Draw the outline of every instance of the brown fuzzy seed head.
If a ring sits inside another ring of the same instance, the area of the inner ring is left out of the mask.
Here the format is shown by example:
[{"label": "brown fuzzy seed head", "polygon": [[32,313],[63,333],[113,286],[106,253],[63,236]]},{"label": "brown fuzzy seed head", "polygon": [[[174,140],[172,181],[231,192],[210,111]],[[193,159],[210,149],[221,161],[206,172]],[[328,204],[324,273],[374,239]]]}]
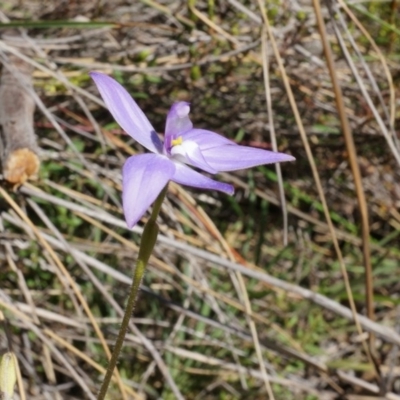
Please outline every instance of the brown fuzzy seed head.
[{"label": "brown fuzzy seed head", "polygon": [[25,148],[14,150],[10,155],[9,154],[4,171],[4,179],[13,184],[17,186],[21,185],[28,179],[37,173],[40,165],[40,161],[37,155],[29,149]]}]

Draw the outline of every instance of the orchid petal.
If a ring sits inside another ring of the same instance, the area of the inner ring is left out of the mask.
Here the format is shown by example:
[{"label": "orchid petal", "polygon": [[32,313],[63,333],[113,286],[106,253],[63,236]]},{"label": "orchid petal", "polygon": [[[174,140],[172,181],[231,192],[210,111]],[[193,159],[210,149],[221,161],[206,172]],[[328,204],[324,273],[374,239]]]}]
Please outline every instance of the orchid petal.
[{"label": "orchid petal", "polygon": [[218,172],[218,171],[214,169],[208,164],[198,146],[196,142],[190,141],[185,141],[180,145],[173,146],[171,150],[171,154],[173,158],[178,160],[184,163],[187,163],[205,171],[214,174]]},{"label": "orchid petal", "polygon": [[91,71],[90,75],[94,81],[108,109],[118,123],[130,136],[149,150],[156,153],[162,153],[162,143],[148,119],[127,91],[116,81],[110,77],[104,74]]},{"label": "orchid petal", "polygon": [[128,158],[123,167],[122,173],[123,181],[123,209],[127,225],[131,228],[135,225],[154,201],[170,179],[174,176],[175,170],[175,164],[166,157],[161,155],[148,153],[146,154],[132,156]]},{"label": "orchid petal", "polygon": [[230,195],[234,194],[234,190],[233,186],[225,183],[216,181],[209,178],[195,171],[183,164],[175,163],[176,169],[174,175],[171,180],[177,183],[197,188],[220,191]]},{"label": "orchid petal", "polygon": [[181,101],[182,102],[177,102],[172,105],[166,119],[166,124],[165,135],[171,135],[178,136],[183,134],[189,130],[192,129],[193,125],[189,117],[190,107],[189,103]]},{"label": "orchid petal", "polygon": [[188,131],[182,135],[183,142],[188,141],[193,141],[197,143],[202,151],[207,149],[221,146],[226,145],[236,145],[236,143],[214,132],[202,129],[196,129],[196,128]]},{"label": "orchid petal", "polygon": [[185,102],[178,102],[173,104],[167,116],[166,122],[165,135],[165,141],[164,146],[166,151],[169,151],[172,146],[172,140],[176,139],[187,131],[192,129],[193,125],[189,117],[190,108],[189,103]]},{"label": "orchid petal", "polygon": [[207,163],[213,168],[218,171],[231,171],[249,168],[256,166],[280,162],[291,161],[296,159],[290,155],[277,152],[274,152],[261,149],[236,145],[226,145],[207,149],[202,149],[202,153]]}]

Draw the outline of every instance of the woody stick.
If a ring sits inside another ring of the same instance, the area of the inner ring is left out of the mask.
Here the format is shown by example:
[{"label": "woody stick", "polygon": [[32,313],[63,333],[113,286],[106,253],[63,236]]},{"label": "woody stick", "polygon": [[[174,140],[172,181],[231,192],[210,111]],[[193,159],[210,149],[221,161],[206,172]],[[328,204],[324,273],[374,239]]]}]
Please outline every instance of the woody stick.
[{"label": "woody stick", "polygon": [[3,65],[0,81],[0,156],[4,179],[15,186],[19,186],[32,176],[37,173],[40,165],[35,133],[33,127],[33,116],[35,105],[34,100],[28,91],[32,88],[32,67],[24,61],[13,55],[8,55],[8,63]]}]

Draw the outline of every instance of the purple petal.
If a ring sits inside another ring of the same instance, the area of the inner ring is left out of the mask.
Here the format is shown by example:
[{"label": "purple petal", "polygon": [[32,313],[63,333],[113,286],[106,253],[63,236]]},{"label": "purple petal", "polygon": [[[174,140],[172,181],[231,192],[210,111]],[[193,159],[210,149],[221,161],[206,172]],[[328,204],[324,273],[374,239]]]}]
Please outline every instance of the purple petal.
[{"label": "purple petal", "polygon": [[202,154],[209,165],[217,171],[231,171],[249,168],[261,165],[295,160],[295,158],[289,155],[250,147],[235,145],[226,145],[207,149],[202,149]]},{"label": "purple petal", "polygon": [[189,164],[210,173],[214,174],[218,172],[209,165],[205,159],[198,145],[192,141],[186,140],[180,145],[174,146],[171,150],[171,154],[173,158],[184,163]]},{"label": "purple petal", "polygon": [[133,138],[149,150],[156,153],[162,153],[162,144],[150,122],[136,103],[124,88],[116,81],[110,77],[104,74],[96,72],[91,72],[90,75],[94,81],[108,109],[118,124]]},{"label": "purple petal", "polygon": [[164,147],[167,152],[169,151],[172,145],[171,143],[172,139],[176,139],[188,130],[192,129],[193,125],[189,117],[190,108],[189,103],[185,102],[177,102],[172,105],[166,119],[165,140]]},{"label": "purple petal", "polygon": [[214,132],[202,129],[192,129],[183,135],[182,134],[183,141],[191,140],[197,143],[202,151],[208,149],[225,145],[237,145],[234,142]]},{"label": "purple petal", "polygon": [[129,228],[132,228],[139,220],[154,201],[158,195],[175,173],[175,164],[166,157],[158,154],[143,154],[129,157],[125,163],[122,170],[123,184],[123,208],[126,221]]},{"label": "purple petal", "polygon": [[175,163],[176,170],[174,176],[170,179],[177,183],[193,187],[204,189],[221,191],[230,195],[234,194],[234,190],[233,186],[222,182],[215,181],[195,171],[183,164]]}]

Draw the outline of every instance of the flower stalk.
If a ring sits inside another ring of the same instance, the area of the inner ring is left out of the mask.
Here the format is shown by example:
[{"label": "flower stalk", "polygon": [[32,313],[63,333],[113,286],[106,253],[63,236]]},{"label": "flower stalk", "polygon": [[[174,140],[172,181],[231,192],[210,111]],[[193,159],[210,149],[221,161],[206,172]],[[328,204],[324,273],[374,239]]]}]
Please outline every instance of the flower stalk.
[{"label": "flower stalk", "polygon": [[131,316],[133,312],[141,283],[150,257],[155,245],[159,230],[156,220],[161,208],[161,206],[166,194],[168,185],[166,185],[157,198],[154,204],[151,216],[145,225],[141,239],[137,263],[133,275],[132,283],[120,329],[108,367],[101,387],[98,396],[98,400],[104,400],[109,386],[109,385],[121,351]]}]

